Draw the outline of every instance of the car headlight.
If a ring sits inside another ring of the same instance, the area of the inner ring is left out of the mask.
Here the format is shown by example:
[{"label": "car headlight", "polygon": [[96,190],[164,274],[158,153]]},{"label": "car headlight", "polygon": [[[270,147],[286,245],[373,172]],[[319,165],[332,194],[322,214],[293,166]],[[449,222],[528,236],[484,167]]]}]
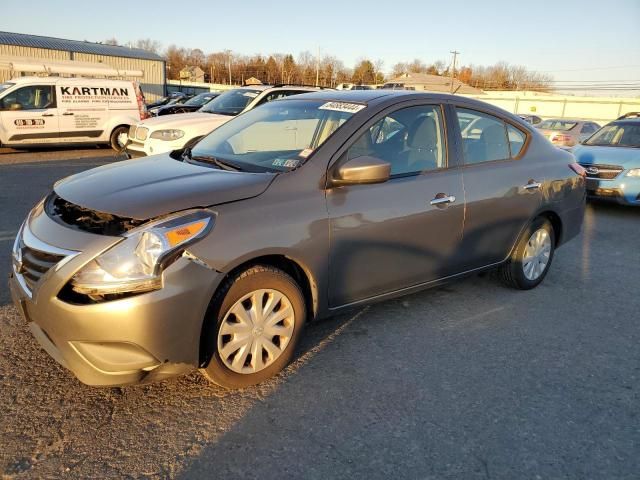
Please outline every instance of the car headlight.
[{"label": "car headlight", "polygon": [[181,130],[177,129],[166,129],[162,130],[158,130],[153,132],[150,136],[151,138],[163,140],[168,141],[176,140],[182,138],[185,132]]},{"label": "car headlight", "polygon": [[629,171],[626,175],[626,176],[631,177],[640,177],[640,168],[630,169]]},{"label": "car headlight", "polygon": [[125,293],[139,293],[160,288],[162,280],[161,273],[168,265],[182,253],[185,247],[207,235],[213,226],[215,219],[213,213],[203,210],[195,210],[145,225],[128,232],[120,242],[101,254],[78,271],[71,279],[71,286],[74,291],[91,296]]}]

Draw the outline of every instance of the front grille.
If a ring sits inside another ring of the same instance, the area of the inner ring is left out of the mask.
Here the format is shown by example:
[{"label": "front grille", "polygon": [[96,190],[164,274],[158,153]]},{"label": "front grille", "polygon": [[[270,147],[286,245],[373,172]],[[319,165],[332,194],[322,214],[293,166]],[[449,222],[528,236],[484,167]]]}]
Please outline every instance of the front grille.
[{"label": "front grille", "polygon": [[586,169],[588,178],[600,179],[609,180],[614,179],[624,170],[623,167],[616,165],[592,164],[580,164]]},{"label": "front grille", "polygon": [[45,211],[50,218],[59,223],[65,226],[75,228],[87,232],[101,235],[116,236],[120,235],[131,229],[141,225],[145,221],[130,218],[122,217],[89,209],[72,203],[60,197],[56,193],[50,194],[45,203]]},{"label": "front grille", "polygon": [[148,132],[148,128],[144,127],[138,127],[136,131],[136,137],[134,137],[138,140],[143,141],[147,139]]},{"label": "front grille", "polygon": [[20,239],[19,247],[21,250],[21,264],[16,271],[16,273],[22,275],[28,288],[32,291],[37,283],[44,274],[62,260],[66,256],[38,250],[29,247]]}]

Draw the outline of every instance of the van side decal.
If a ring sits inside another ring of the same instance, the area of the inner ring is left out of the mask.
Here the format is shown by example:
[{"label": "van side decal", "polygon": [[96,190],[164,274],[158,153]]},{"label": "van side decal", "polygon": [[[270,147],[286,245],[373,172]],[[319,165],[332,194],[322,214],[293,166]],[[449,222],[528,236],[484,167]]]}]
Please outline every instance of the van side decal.
[{"label": "van side decal", "polygon": [[96,95],[109,96],[128,96],[129,94],[127,88],[93,87],[68,87],[60,86],[61,94],[66,95],[91,95],[98,96]]},{"label": "van side decal", "polygon": [[103,134],[103,130],[91,130],[89,131],[77,131],[59,132],[37,133],[30,133],[14,135],[9,138],[9,142],[14,141],[32,139],[58,138],[79,137],[98,138]]}]

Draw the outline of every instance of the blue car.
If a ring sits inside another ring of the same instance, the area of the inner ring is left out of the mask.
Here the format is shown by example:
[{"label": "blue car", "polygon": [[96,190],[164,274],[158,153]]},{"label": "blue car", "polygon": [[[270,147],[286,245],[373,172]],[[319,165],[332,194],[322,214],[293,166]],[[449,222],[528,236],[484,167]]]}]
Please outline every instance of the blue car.
[{"label": "blue car", "polygon": [[591,198],[613,201],[622,204],[640,206],[640,113],[630,113],[604,126],[583,143],[574,147],[572,151],[578,163],[586,169],[587,181],[587,195]]}]

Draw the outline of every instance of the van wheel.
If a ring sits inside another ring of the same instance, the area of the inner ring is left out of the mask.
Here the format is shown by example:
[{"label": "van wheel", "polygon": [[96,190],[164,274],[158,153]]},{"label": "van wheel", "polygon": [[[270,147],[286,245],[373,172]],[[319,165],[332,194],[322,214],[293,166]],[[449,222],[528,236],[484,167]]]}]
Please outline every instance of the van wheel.
[{"label": "van wheel", "polygon": [[540,217],[533,221],[521,237],[510,259],[500,268],[499,275],[504,284],[510,287],[523,290],[532,289],[542,282],[548,271],[553,259],[555,248],[555,232],[550,222],[546,218]]},{"label": "van wheel", "polygon": [[296,281],[280,269],[263,265],[257,265],[232,277],[225,282],[213,299],[205,321],[202,340],[202,347],[209,361],[201,371],[208,380],[227,388],[242,388],[259,383],[278,373],[291,361],[306,319],[305,299]]},{"label": "van wheel", "polygon": [[126,144],[126,142],[122,144],[122,139],[121,135],[128,134],[129,127],[125,126],[117,126],[112,132],[110,138],[110,144],[113,149],[119,152],[122,151]]}]

